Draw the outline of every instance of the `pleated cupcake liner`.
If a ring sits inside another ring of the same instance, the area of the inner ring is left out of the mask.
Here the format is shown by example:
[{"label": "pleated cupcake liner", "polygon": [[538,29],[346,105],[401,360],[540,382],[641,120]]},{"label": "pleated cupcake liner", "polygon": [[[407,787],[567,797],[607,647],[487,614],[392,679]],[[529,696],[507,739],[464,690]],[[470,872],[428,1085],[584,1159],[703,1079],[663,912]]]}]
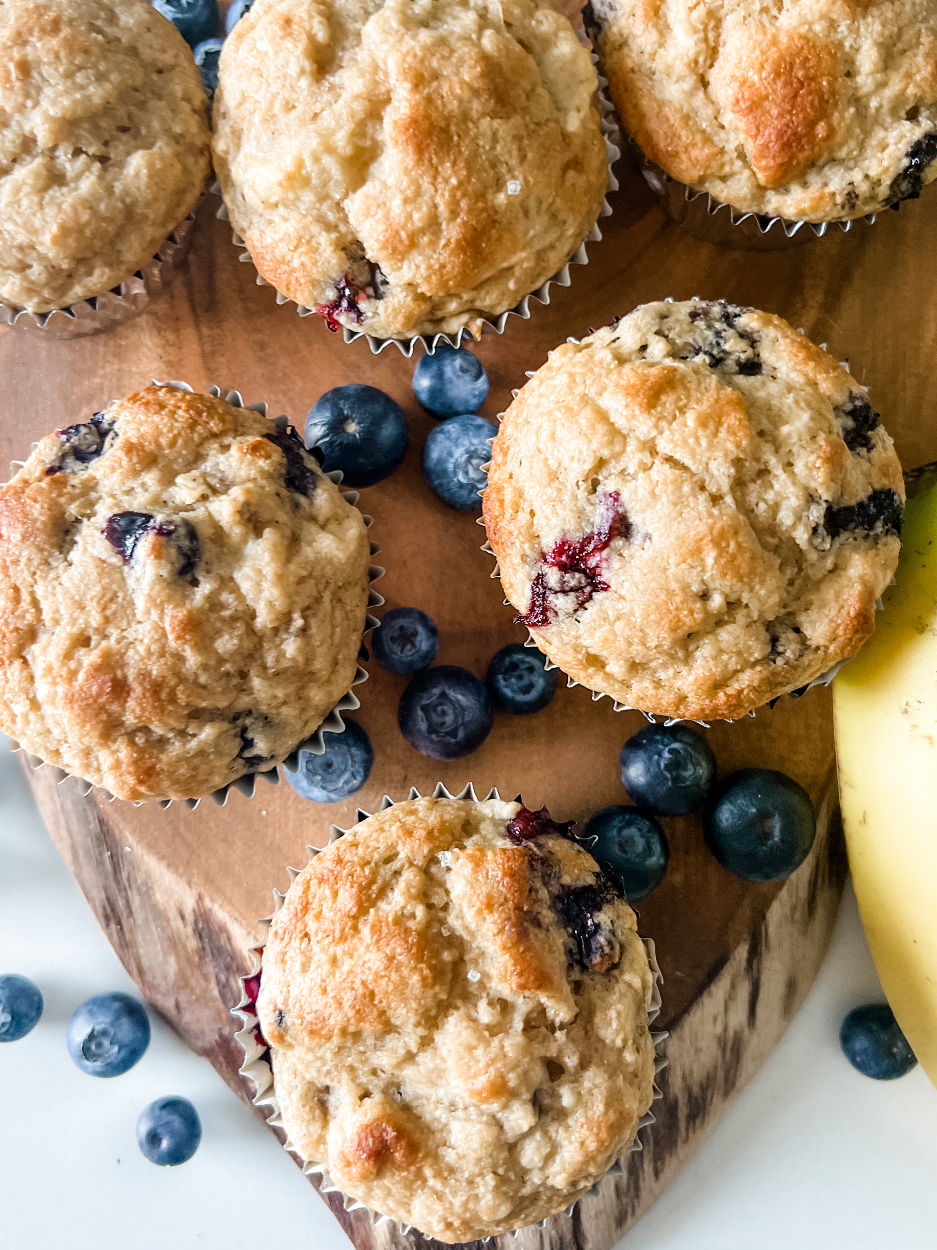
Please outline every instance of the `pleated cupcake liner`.
[{"label": "pleated cupcake liner", "polygon": [[[274,888],[274,910],[260,921],[264,934],[263,939],[250,948],[251,970],[241,978],[241,999],[230,1013],[239,1027],[234,1036],[245,1054],[238,1075],[252,1082],[256,1089],[251,1103],[265,1112],[268,1125],[285,1131],[275,1090],[269,1047],[261,1033],[256,1010],[262,971],[262,954],[271,925],[284,904],[286,894]],[[283,1146],[300,1161],[304,1175],[312,1177],[319,1194],[341,1193],[345,1211],[363,1211],[369,1215],[373,1226],[393,1222],[404,1235],[413,1229],[376,1211],[348,1195],[332,1180],[324,1164],[305,1160],[287,1136]],[[626,1155],[644,1149],[639,1134],[657,1120],[649,1110],[639,1119],[634,1141],[595,1184],[563,1211],[540,1221],[482,1239],[486,1244],[505,1236],[515,1237],[527,1227],[547,1228],[553,1221],[571,1217],[578,1203],[598,1191],[608,1178],[621,1173]],[[648,1025],[653,1024],[660,1012],[662,975],[658,964],[653,939],[643,940],[653,980],[653,987],[648,1012]],[[668,1032],[658,1031],[650,1034],[655,1053],[655,1078],[652,1102],[663,1098],[655,1079],[669,1063],[663,1051]],[[459,793],[453,794],[440,781],[430,797],[478,801],[474,786],[470,783]],[[327,846],[350,832],[331,824]],[[326,848],[306,846],[309,862]],[[385,811],[396,803],[385,794],[378,810]],[[356,813],[356,823],[368,818],[371,814],[359,808]],[[498,790],[492,787],[485,800],[501,800]],[[302,870],[287,867],[291,885]],[[414,786],[407,797],[411,800],[423,797]],[[449,1244],[422,1232],[423,1237],[444,1246]]]},{"label": "pleated cupcake liner", "polygon": [[7,325],[15,329],[56,339],[68,339],[94,335],[131,320],[146,310],[150,302],[168,289],[185,260],[189,250],[196,221],[197,206],[179,223],[164,242],[152,260],[114,288],[94,297],[90,297],[69,306],[44,313],[34,313],[0,302],[0,325]]},{"label": "pleated cupcake liner", "polygon": [[[176,802],[191,810],[197,809],[203,797],[210,797],[217,806],[224,806],[232,789],[247,798],[254,797],[258,779],[273,785],[280,784],[279,768],[298,769],[301,750],[320,755],[326,751],[325,734],[341,734],[346,727],[341,713],[357,711],[361,705],[353,690],[368,680],[368,672],[359,665],[349,688],[328,712],[314,733],[299,743],[278,765],[245,774],[208,795],[179,800],[170,799],[129,801],[137,807],[152,803],[164,810]],[[49,767],[57,786],[70,779],[77,781],[82,798],[95,791],[109,803],[117,798],[109,791],[57,765],[51,765],[13,740],[10,748],[17,753],[22,752],[31,770]],[[223,393],[219,387],[213,385],[207,393],[216,398],[223,398],[231,406],[255,412],[266,418],[268,406],[264,401],[246,405],[239,391],[233,390]],[[373,589],[373,583],[385,574],[384,567],[372,565],[369,569],[368,609],[381,607],[384,603],[384,598]],[[176,380],[160,382],[154,378],[153,385],[168,386],[191,393],[196,393],[188,383]],[[282,415],[270,420],[276,433],[285,433],[289,425],[289,417]],[[379,625],[379,620],[367,612],[361,645],[367,633]],[[360,494],[357,490],[342,491],[342,497],[353,506],[357,505]],[[334,485],[340,486],[343,475],[341,469],[324,473]],[[380,548],[372,541],[369,545],[371,557],[379,553]],[[11,474],[22,467],[24,462],[11,462]],[[365,526],[369,529],[374,519],[362,513]]]},{"label": "pleated cupcake liner", "polygon": [[[550,305],[550,286],[567,287],[571,285],[570,265],[585,265],[589,264],[586,245],[602,239],[599,221],[612,215],[612,209],[606,194],[597,219],[570,260],[535,290],[529,293],[514,307],[499,314],[484,314],[480,334],[503,334],[511,317],[529,320],[532,314],[531,301]],[[344,343],[365,339],[372,354],[378,354],[393,343],[405,358],[410,358],[416,346],[420,344],[426,354],[432,355],[441,341],[457,349],[463,338],[474,342],[472,334],[464,326],[453,332],[418,335],[407,338],[379,338],[364,331],[342,326]],[[607,94],[607,79],[598,76],[598,96],[601,113],[600,126],[605,145],[608,165],[607,193],[618,190],[619,184],[612,167],[621,156],[621,150],[613,140],[618,134],[617,116]],[[276,304],[295,304],[298,315],[303,318],[316,314],[316,308],[303,305],[276,291]],[[245,240],[234,231],[231,242],[241,250],[239,260],[243,263],[253,263]],[[227,206],[223,203],[216,213],[217,219],[229,221]],[[258,271],[255,281],[258,286],[272,286]],[[210,189],[217,196],[223,195],[217,180]],[[577,31],[581,42],[591,47],[583,32]],[[597,56],[592,52],[593,63],[597,65]]]},{"label": "pleated cupcake liner", "polygon": [[[614,712],[638,711],[650,724],[661,723],[667,727],[681,723],[694,723],[703,728],[710,728],[714,719],[729,725],[736,722],[730,718],[713,718],[709,722],[687,717],[667,717],[651,713],[621,702],[611,695],[590,689],[592,702],[598,702],[605,698],[611,698]],[[769,700],[760,706],[772,709],[781,698],[799,699],[817,686],[828,686],[843,666],[854,656],[840,660],[806,684]],[[491,556],[494,562],[494,568],[489,577],[494,580],[500,580],[500,566],[496,555],[487,539],[480,549],[484,553]],[[581,685],[543,653],[545,657],[545,669],[549,671],[558,670],[567,677],[567,688],[572,689]],[[528,626],[528,636],[523,645],[527,648],[539,650],[532,629]],[[569,335],[566,342],[578,345],[582,340]],[[849,361],[839,361],[840,366],[851,374]],[[745,719],[754,718],[759,708],[747,712]],[[497,413],[495,419],[500,424],[507,410]],[[881,598],[876,601],[876,611],[882,611],[883,605]],[[869,389],[856,381],[857,388],[866,393]],[[534,376],[536,371],[528,371],[524,373],[528,380]],[[514,388],[511,393],[513,399],[518,396],[520,388]],[[506,597],[502,605],[509,607],[515,607]],[[480,467],[486,473],[490,467],[490,461]],[[484,518],[478,517],[476,523],[484,528]],[[663,302],[670,303],[676,302],[673,297],[666,297]],[[699,296],[693,296],[689,302],[701,302]],[[828,344],[820,343],[820,349],[826,351]],[[806,337],[806,331],[801,327],[798,332]],[[495,440],[489,438],[488,442],[491,446]],[[483,490],[478,492],[480,496],[484,494]]]}]

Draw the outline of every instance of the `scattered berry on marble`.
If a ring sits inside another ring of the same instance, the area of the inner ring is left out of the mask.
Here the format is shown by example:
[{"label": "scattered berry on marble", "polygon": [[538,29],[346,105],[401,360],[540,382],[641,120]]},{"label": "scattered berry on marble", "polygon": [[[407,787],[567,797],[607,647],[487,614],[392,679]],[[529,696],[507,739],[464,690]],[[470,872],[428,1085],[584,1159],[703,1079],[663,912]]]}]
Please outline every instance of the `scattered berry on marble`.
[{"label": "scattered berry on marble", "polygon": [[13,1042],[26,1036],[37,1024],[43,1012],[43,996],[38,987],[29,979],[19,974],[5,974],[0,977],[0,1042]]},{"label": "scattered berry on marble", "polygon": [[516,715],[532,714],[543,709],[549,703],[556,691],[558,683],[558,669],[546,670],[546,656],[538,650],[519,644],[509,644],[497,652],[489,665],[486,681],[496,707]]},{"label": "scattered berry on marble", "polygon": [[589,849],[590,854],[618,884],[629,901],[643,899],[663,881],[669,858],[669,846],[663,830],[657,820],[634,807],[615,804],[595,812],[586,823],[581,835],[583,840],[596,839]]},{"label": "scattered berry on marble", "polygon": [[707,801],[716,776],[716,761],[709,744],[697,733],[683,725],[652,724],[647,726],[625,742],[620,755],[621,780],[636,806],[657,816],[676,816],[700,811]]},{"label": "scattered berry on marble", "polygon": [[486,398],[489,388],[489,382],[484,366],[473,353],[464,348],[454,349],[446,343],[440,343],[432,355],[424,355],[418,362],[414,371],[412,385],[417,399],[423,407],[436,416],[446,418],[476,413]]},{"label": "scattered berry on marble", "polygon": [[174,25],[189,45],[193,47],[217,35],[221,24],[217,0],[151,0],[152,6],[156,9]]},{"label": "scattered berry on marble", "polygon": [[66,1032],[66,1043],[69,1055],[82,1071],[98,1077],[112,1077],[124,1073],[136,1064],[146,1050],[150,1040],[150,1024],[145,1010],[140,1002],[126,993],[115,992],[92,997],[78,1008],[69,1022]]},{"label": "scattered berry on marble", "polygon": [[733,874],[749,881],[766,882],[786,878],[803,862],[813,845],[816,832],[815,816],[808,794],[788,776],[773,770],[753,768],[736,772],[718,786],[703,821],[705,841],[717,860]]},{"label": "scattered berry on marble", "polygon": [[329,390],[310,408],[305,425],[305,442],[308,449],[318,448],[323,456],[322,467],[326,472],[343,471],[343,485],[355,488],[370,486],[387,478],[402,462],[408,445],[408,429],[405,413],[392,398],[376,388],[361,384],[347,384]]},{"label": "scattered berry on marble", "polygon": [[230,34],[236,24],[246,13],[250,8],[254,0],[232,0],[225,16],[225,29],[227,34]]},{"label": "scattered berry on marble", "polygon": [[847,1013],[840,1030],[840,1045],[851,1065],[864,1075],[877,1080],[891,1080],[905,1075],[916,1065],[917,1061],[890,1007],[884,1003],[873,1003],[860,1006]]},{"label": "scattered berry on marble", "polygon": [[219,60],[224,40],[217,38],[211,38],[200,42],[194,49],[195,64],[199,69],[203,86],[210,100],[213,96],[218,84]]},{"label": "scattered berry on marble", "polygon": [[492,702],[485,683],[464,668],[450,665],[442,665],[422,671],[410,682],[403,693],[398,707],[398,724],[405,739],[420,752],[435,759],[450,759],[462,757],[477,749],[489,734],[492,724]]},{"label": "scattered berry on marble", "polygon": [[459,512],[481,514],[482,506],[479,492],[485,488],[487,479],[482,467],[491,460],[490,441],[497,435],[497,428],[491,423],[474,415],[462,415],[451,418],[432,430],[425,445],[423,456],[423,476],[428,486],[445,505]]},{"label": "scattered berry on marble", "polygon": [[373,748],[365,730],[355,722],[346,719],[344,733],[324,733],[325,751],[318,755],[304,745],[298,749],[298,762],[295,768],[284,764],[284,776],[294,791],[302,797],[317,803],[334,803],[347,799],[362,787],[370,774],[374,760]]},{"label": "scattered berry on marble", "polygon": [[412,675],[428,667],[436,657],[439,645],[438,627],[429,615],[419,609],[408,607],[393,608],[384,614],[377,629],[372,634],[372,649],[375,659],[388,671],[396,675]]},{"label": "scattered berry on marble", "polygon": [[148,1105],[140,1114],[136,1128],[137,1142],[142,1153],[150,1162],[162,1166],[174,1166],[184,1163],[194,1155],[202,1139],[202,1125],[197,1110],[189,1100],[178,1096],[171,1096],[158,1099]]}]

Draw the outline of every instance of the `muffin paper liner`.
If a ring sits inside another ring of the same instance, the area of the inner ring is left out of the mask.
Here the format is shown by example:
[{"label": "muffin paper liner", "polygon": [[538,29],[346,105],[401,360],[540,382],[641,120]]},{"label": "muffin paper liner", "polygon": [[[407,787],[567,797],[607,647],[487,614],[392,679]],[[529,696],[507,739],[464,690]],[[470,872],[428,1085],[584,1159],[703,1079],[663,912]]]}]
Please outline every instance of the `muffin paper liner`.
[{"label": "muffin paper liner", "polygon": [[[344,733],[345,725],[341,713],[356,711],[361,705],[353,689],[368,680],[368,674],[359,663],[349,689],[326,715],[313,734],[298,744],[280,764],[294,770],[299,767],[299,752],[305,749],[318,756],[326,750],[324,735]],[[223,807],[226,803],[230,792],[234,790],[248,798],[254,797],[257,779],[261,779],[276,786],[279,782],[279,764],[270,768],[246,774],[209,794],[214,803]],[[82,798],[95,789],[110,803],[117,797],[102,786],[98,786],[56,765],[51,765],[13,741],[10,748],[15,752],[23,752],[31,770],[49,767],[57,785],[71,778],[77,782]],[[207,392],[214,397],[223,399],[233,407],[246,408],[266,417],[268,406],[264,401],[246,405],[239,391],[232,390],[222,394],[220,387],[212,386]],[[369,569],[368,609],[382,606],[385,599],[373,589],[373,583],[385,574],[384,567],[372,565]],[[138,807],[150,801],[165,810],[177,801],[192,810],[198,807],[203,796],[181,800],[166,799],[131,802]],[[161,382],[154,379],[153,385],[170,386],[193,394],[193,388],[188,384],[178,380]],[[278,433],[285,432],[290,422],[284,414],[273,419],[271,423]],[[359,500],[359,491],[349,490],[342,493],[344,499],[354,506]],[[362,638],[380,622],[368,612]],[[336,470],[325,474],[337,487],[343,478],[342,471]],[[377,555],[380,549],[374,542],[369,542],[371,556]],[[22,467],[24,462],[11,462],[11,474]],[[363,515],[365,526],[370,528],[374,518]]]},{"label": "muffin paper liner", "polygon": [[[605,698],[611,698],[614,712],[638,711],[652,724],[660,722],[667,726],[682,723],[693,723],[709,729],[711,722],[685,717],[662,717],[622,703],[613,697],[602,692],[590,690],[592,701],[597,702]],[[798,699],[817,686],[829,686],[839,670],[853,657],[849,656],[839,661],[806,684],[768,701],[760,706],[771,709],[782,698]],[[480,549],[494,560],[494,568],[490,575],[491,579],[500,580],[500,567],[495,553],[487,539]],[[574,688],[581,685],[544,654],[546,671],[558,669],[567,677],[567,688]],[[528,636],[523,645],[527,648],[538,649],[532,630],[528,629]],[[850,373],[850,364],[846,361],[840,361],[840,366]],[[754,718],[758,709],[747,712],[746,719]],[[876,611],[881,611],[883,607],[880,597],[876,602]],[[565,341],[577,344],[582,341],[571,336]],[[506,412],[496,414],[496,421],[500,424]],[[857,388],[867,393],[868,388],[856,382]],[[479,517],[475,523],[484,527],[484,517]],[[735,723],[732,719],[713,718],[720,719],[720,723]],[[526,378],[531,379],[536,371],[526,371]],[[517,398],[519,387],[512,390],[512,398]],[[504,606],[514,607],[506,597],[503,601]],[[491,461],[480,467],[487,473]],[[663,302],[674,303],[674,297],[667,297]],[[820,343],[819,347],[826,352],[828,344]],[[699,301],[700,297],[693,296],[691,302]],[[807,334],[801,327],[798,333]],[[489,446],[493,443],[494,439],[488,439]]]},{"label": "muffin paper liner", "polygon": [[70,306],[40,314],[18,309],[0,301],[0,325],[7,325],[18,330],[42,334],[53,339],[67,339],[92,335],[105,331],[134,318],[145,310],[151,301],[168,289],[187,256],[196,222],[197,205],[169,235],[152,260],[116,287],[96,297],[91,297]]},{"label": "muffin paper liner", "polygon": [[[264,1110],[270,1127],[283,1129],[279,1105],[274,1091],[269,1049],[260,1031],[256,1010],[262,966],[262,953],[271,924],[284,903],[285,893],[274,889],[274,911],[260,922],[264,930],[264,939],[250,948],[251,971],[241,979],[242,997],[230,1014],[240,1026],[234,1036],[244,1050],[244,1060],[238,1074],[254,1083],[256,1091],[251,1103]],[[350,1211],[369,1211],[373,1225],[395,1222],[345,1194],[333,1181],[322,1164],[303,1160],[287,1136],[283,1147],[301,1161],[304,1175],[319,1178],[313,1183],[321,1194],[342,1193],[345,1210]],[[597,1190],[607,1177],[622,1172],[622,1155],[587,1193],[574,1201],[566,1210],[531,1225],[481,1239],[486,1243],[502,1236],[517,1236],[525,1227],[545,1227],[553,1220],[571,1217],[578,1202]],[[661,1006],[660,986],[663,980],[657,961],[653,939],[643,939],[653,980],[652,994],[648,1012],[648,1023],[652,1024],[659,1014]],[[655,1078],[668,1064],[662,1048],[668,1032],[650,1032],[655,1054]],[[468,784],[459,794],[452,794],[442,783],[438,783],[431,797],[478,801],[473,784]],[[635,1139],[625,1153],[643,1150],[639,1132],[655,1122],[656,1117],[649,1111],[639,1118]],[[332,824],[329,830],[329,845],[348,832]],[[395,805],[395,801],[385,794],[378,810],[383,811]],[[310,862],[323,848],[306,846]],[[287,868],[291,884],[299,874],[299,869]],[[663,1097],[654,1080],[653,1101],[658,1101]],[[501,799],[496,788],[486,794],[485,799]],[[409,800],[422,797],[416,788],[410,788]],[[358,808],[357,821],[365,820],[370,814]],[[414,1226],[397,1224],[404,1234]],[[423,1233],[428,1240],[439,1241]]]},{"label": "muffin paper liner", "polygon": [[[603,201],[597,220],[569,261],[538,288],[525,296],[515,307],[500,314],[484,314],[480,333],[504,334],[510,316],[528,320],[532,314],[531,301],[535,300],[544,306],[550,303],[549,288],[553,285],[568,287],[571,283],[570,264],[588,265],[586,244],[603,239],[598,221],[613,214],[607,196]],[[417,344],[421,344],[426,354],[433,354],[441,341],[458,348],[463,337],[471,341],[473,336],[464,326],[449,334],[419,335],[403,339],[375,337],[363,331],[343,327],[343,340],[348,344],[364,338],[373,354],[378,354],[393,343],[405,357],[410,358]],[[620,149],[612,140],[618,136],[618,125],[613,106],[607,95],[607,79],[598,76],[598,96],[601,115],[601,131],[605,142],[608,165],[607,192],[618,190],[619,184],[611,168],[621,155]],[[253,263],[244,240],[234,231],[232,241],[241,251],[240,262]],[[296,304],[299,317],[314,316],[316,309]],[[228,208],[223,202],[216,215],[220,220],[229,221]],[[277,291],[276,304],[296,303]],[[260,286],[272,285],[257,272],[256,283]],[[216,181],[210,190],[221,197],[220,184]],[[591,48],[582,31],[577,31],[580,41]],[[593,63],[597,65],[597,56],[592,52]]]}]

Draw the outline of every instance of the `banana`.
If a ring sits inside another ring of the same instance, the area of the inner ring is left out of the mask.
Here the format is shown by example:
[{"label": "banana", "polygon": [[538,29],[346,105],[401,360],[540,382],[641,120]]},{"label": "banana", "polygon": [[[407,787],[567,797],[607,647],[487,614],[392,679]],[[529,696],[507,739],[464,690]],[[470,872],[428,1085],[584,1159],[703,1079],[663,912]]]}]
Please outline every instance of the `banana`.
[{"label": "banana", "polygon": [[886,997],[918,1060],[932,1082],[937,1086],[937,481],[932,473],[923,475],[923,487],[910,499],[905,514],[896,583],[883,595],[884,611],[877,614],[875,631],[858,656],[845,665],[833,681],[834,719],[841,805],[852,877],[864,928]]}]

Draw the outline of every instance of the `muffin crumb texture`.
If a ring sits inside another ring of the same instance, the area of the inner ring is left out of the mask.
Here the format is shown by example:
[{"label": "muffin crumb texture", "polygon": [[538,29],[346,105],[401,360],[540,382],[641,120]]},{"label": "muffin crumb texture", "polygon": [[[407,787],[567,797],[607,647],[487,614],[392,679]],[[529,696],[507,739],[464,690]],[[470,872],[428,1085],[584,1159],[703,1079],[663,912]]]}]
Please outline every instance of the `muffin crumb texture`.
[{"label": "muffin crumb texture", "polygon": [[616,324],[558,348],[511,403],[495,440],[484,500],[485,522],[506,594],[542,651],[577,682],[647,713],[684,719],[735,718],[807,683],[855,652],[874,628],[875,604],[896,568],[904,493],[900,462],[866,394],[841,365],[778,317],[720,302],[646,304]]},{"label": "muffin crumb texture", "polygon": [[291,1145],[306,1160],[320,1163],[340,1189],[373,1209],[447,1243],[471,1241],[530,1224],[566,1208],[591,1187],[634,1140],[638,1122],[653,1100],[654,1052],[647,1021],[653,979],[631,909],[606,880],[589,853],[545,813],[530,813],[517,802],[416,799],[371,816],[317,856],[295,880],[272,926],[264,953],[258,1015],[272,1058],[276,1094]]},{"label": "muffin crumb texture", "polygon": [[39,758],[130,800],[198,798],[252,772],[273,767],[316,728],[352,683],[367,613],[369,545],[362,516],[341,495],[296,438],[253,411],[167,386],[147,388],[43,439],[11,482],[0,490],[0,728]]},{"label": "muffin crumb texture", "polygon": [[857,218],[916,195],[937,176],[937,0],[881,0],[851,5],[835,0],[782,0],[770,7],[753,0],[666,0],[658,5],[635,0],[592,0],[587,23],[595,33],[615,104],[645,155],[676,179],[744,211],[816,222]]},{"label": "muffin crumb texture", "polygon": [[484,319],[513,308],[571,259],[599,215],[608,178],[593,65],[566,18],[541,0],[257,0],[224,44],[214,105],[214,159],[229,215],[260,273],[283,295],[320,313],[332,329],[348,328],[384,338],[457,331],[462,326],[479,335]]}]

